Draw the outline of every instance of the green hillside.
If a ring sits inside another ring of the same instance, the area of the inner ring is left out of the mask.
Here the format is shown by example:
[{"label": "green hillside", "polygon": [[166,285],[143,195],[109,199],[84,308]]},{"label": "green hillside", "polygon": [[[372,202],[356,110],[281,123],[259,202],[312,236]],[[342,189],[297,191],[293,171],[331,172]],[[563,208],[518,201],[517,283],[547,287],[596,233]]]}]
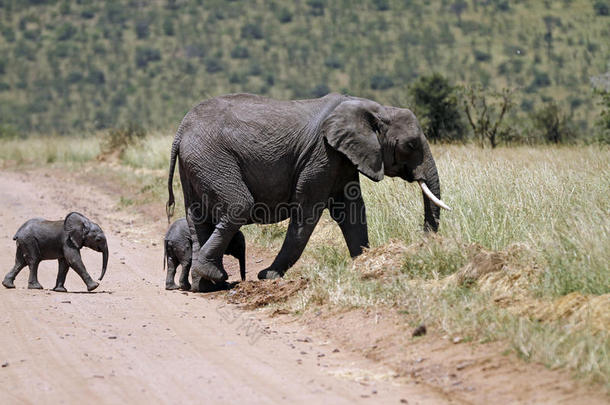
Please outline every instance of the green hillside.
[{"label": "green hillside", "polygon": [[175,129],[185,112],[198,101],[218,94],[246,91],[281,98],[299,98],[323,95],[330,91],[343,92],[397,105],[409,105],[408,86],[419,76],[438,71],[457,84],[481,83],[487,88],[517,87],[517,112],[526,113],[553,99],[586,130],[599,113],[589,78],[608,71],[610,60],[610,0],[509,1],[505,0],[408,0],[330,1],[320,0],[272,1],[220,0],[106,1],[0,0],[0,123],[4,131],[56,133],[88,132],[133,121],[149,128]]}]

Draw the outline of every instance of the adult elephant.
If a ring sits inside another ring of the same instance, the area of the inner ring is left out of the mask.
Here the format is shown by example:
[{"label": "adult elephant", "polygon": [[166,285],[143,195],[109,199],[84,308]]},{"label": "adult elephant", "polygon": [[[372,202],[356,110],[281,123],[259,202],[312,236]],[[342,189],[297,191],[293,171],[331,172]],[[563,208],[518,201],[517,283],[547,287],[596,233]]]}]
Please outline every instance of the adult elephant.
[{"label": "adult elephant", "polygon": [[259,272],[258,279],[280,278],[299,258],[324,209],[328,208],[332,217],[340,227],[352,257],[359,255],[369,243],[364,202],[360,193],[359,172],[375,181],[380,181],[385,176],[400,177],[410,182],[417,181],[424,192],[424,230],[438,231],[440,207],[448,208],[440,199],[440,186],[436,167],[427,142],[415,116],[410,110],[381,105],[371,100],[335,94],[312,100],[281,101],[249,94],[233,94],[217,97],[200,103],[187,113],[178,129],[172,146],[168,184],[168,216],[172,211],[174,200],[172,181],[177,158],[189,226],[203,246],[193,247],[194,257],[192,269],[193,289],[197,289],[201,278],[218,283],[228,279],[222,264],[222,256],[241,225],[253,223],[274,223],[290,218],[287,233],[279,254],[268,268]]}]

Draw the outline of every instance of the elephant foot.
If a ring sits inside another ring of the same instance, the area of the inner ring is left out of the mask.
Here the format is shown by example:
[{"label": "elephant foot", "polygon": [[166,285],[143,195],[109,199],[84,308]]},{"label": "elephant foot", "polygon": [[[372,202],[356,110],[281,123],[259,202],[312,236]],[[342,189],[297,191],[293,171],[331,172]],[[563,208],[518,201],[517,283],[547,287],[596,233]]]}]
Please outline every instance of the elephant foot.
[{"label": "elephant foot", "polygon": [[191,290],[191,285],[188,281],[186,282],[181,282],[180,285],[180,290],[187,291]]},{"label": "elephant foot", "polygon": [[53,291],[58,292],[67,292],[67,289],[63,286],[57,286],[53,288]]},{"label": "elephant foot", "polygon": [[28,283],[28,289],[43,289],[42,285],[39,284],[39,282],[34,282],[32,283]]},{"label": "elephant foot", "polygon": [[99,283],[94,281],[90,282],[92,283],[87,284],[87,289],[89,292],[95,290],[99,285]]},{"label": "elephant foot", "polygon": [[220,265],[212,261],[203,259],[203,261],[198,260],[196,261],[192,270],[193,285],[196,285],[195,280],[201,278],[218,283],[226,281],[228,279],[228,275],[222,266],[220,261]]},{"label": "elephant foot", "polygon": [[3,286],[9,289],[11,289],[15,288],[15,286],[13,280],[7,279],[5,278],[2,283]]},{"label": "elephant foot", "polygon": [[259,280],[268,279],[275,279],[282,278],[284,274],[276,270],[268,269],[264,269],[258,273],[258,278]]},{"label": "elephant foot", "polygon": [[179,288],[180,287],[173,282],[171,283],[166,283],[165,289],[168,290],[175,290]]}]

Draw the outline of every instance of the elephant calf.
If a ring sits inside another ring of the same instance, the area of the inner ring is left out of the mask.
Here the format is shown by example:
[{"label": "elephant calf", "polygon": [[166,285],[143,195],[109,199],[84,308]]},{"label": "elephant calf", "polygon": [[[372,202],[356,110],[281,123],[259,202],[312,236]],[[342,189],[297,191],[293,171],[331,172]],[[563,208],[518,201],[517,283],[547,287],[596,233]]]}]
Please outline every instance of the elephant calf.
[{"label": "elephant calf", "polygon": [[28,284],[28,289],[42,289],[37,277],[38,266],[41,260],[57,259],[59,263],[56,285],[52,290],[62,292],[67,292],[64,284],[68,270],[71,266],[87,285],[87,290],[91,291],[98,287],[99,283],[93,280],[86,270],[81,258],[80,249],[84,246],[88,247],[103,254],[103,263],[101,275],[99,279],[101,281],[106,271],[108,259],[108,247],[106,238],[101,228],[80,213],[72,212],[67,215],[64,220],[56,221],[49,221],[42,218],[30,219],[21,226],[13,238],[16,242],[17,248],[14,268],[7,273],[2,283],[7,288],[14,288],[14,280],[23,267],[28,265],[30,270]]},{"label": "elephant calf", "polygon": [[[164,267],[167,263],[166,290],[173,290],[179,288],[183,290],[190,290],[191,286],[188,280],[192,259],[192,242],[191,233],[186,218],[182,218],[175,221],[169,228],[165,236],[164,243]],[[233,238],[227,248],[225,253],[233,256],[239,260],[240,272],[241,281],[245,281],[245,239],[240,230]],[[177,286],[174,281],[176,270],[179,265],[183,267],[180,277],[180,286]]]}]

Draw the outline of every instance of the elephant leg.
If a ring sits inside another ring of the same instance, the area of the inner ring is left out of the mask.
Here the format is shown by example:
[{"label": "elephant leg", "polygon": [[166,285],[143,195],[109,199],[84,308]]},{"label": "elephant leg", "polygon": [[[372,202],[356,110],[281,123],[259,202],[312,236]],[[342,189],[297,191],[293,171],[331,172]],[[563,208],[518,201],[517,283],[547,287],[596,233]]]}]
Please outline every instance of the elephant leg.
[{"label": "elephant leg", "polygon": [[28,289],[43,289],[42,285],[38,282],[37,274],[38,270],[39,261],[34,261],[30,263],[29,264],[29,268],[30,270],[28,282]]},{"label": "elephant leg", "polygon": [[261,271],[257,274],[259,279],[273,279],[282,277],[285,273],[300,257],[313,231],[319,220],[322,210],[312,210],[308,214],[303,216],[299,215],[291,218],[283,244],[279,253],[272,264],[268,268]]},{"label": "elephant leg", "polygon": [[182,270],[181,268],[180,282],[179,280],[180,289],[183,290],[187,291],[191,289],[191,285],[189,281],[189,276],[191,264],[191,259],[189,258],[188,260],[184,260],[181,264]]},{"label": "elephant leg", "polygon": [[174,282],[176,270],[177,265],[176,260],[172,255],[168,255],[167,260],[167,273],[165,287],[166,290],[174,290],[179,288]]},{"label": "elephant leg", "polygon": [[74,248],[68,247],[64,247],[64,255],[70,267],[72,267],[85,283],[88,291],[92,291],[99,286],[99,283],[93,280],[87,271],[82,261],[79,250]]},{"label": "elephant leg", "polygon": [[14,283],[15,278],[19,273],[27,264],[27,263],[19,246],[16,252],[15,263],[13,267],[5,276],[3,280],[2,285],[8,288],[15,288]]},{"label": "elephant leg", "polygon": [[353,258],[361,254],[364,248],[369,247],[365,205],[361,195],[359,186],[355,186],[358,190],[352,190],[355,195],[349,197],[343,194],[337,196],[331,199],[329,206],[329,211],[331,216],[337,223],[341,230],[345,240],[351,257]]},{"label": "elephant leg", "polygon": [[192,289],[200,290],[198,286],[201,279],[208,280],[216,283],[220,283],[226,281],[228,277],[223,265],[222,260],[224,254],[235,233],[239,230],[240,225],[235,224],[229,221],[228,218],[223,218],[215,227],[212,233],[205,243],[200,249],[192,266]]},{"label": "elephant leg", "polygon": [[53,289],[53,291],[62,292],[67,292],[67,291],[64,285],[69,268],[69,265],[66,259],[60,258],[58,261],[58,272],[56,281],[56,285]]},{"label": "elephant leg", "polygon": [[239,262],[239,268],[241,281],[245,281],[245,275],[246,271],[245,264],[246,247],[245,238],[242,232],[238,231],[233,237],[225,253],[231,255],[236,258]]}]

